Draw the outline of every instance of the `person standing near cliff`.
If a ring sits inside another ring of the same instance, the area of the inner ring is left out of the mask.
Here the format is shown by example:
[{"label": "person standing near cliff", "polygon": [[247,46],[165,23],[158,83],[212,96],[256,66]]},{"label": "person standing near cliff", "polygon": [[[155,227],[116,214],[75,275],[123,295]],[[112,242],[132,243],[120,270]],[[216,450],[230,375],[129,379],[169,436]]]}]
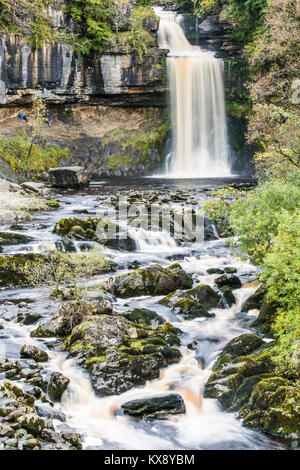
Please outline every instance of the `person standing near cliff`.
[{"label": "person standing near cliff", "polygon": [[48,111],[46,114],[46,116],[47,122],[50,128],[51,126],[52,128],[52,119]]}]

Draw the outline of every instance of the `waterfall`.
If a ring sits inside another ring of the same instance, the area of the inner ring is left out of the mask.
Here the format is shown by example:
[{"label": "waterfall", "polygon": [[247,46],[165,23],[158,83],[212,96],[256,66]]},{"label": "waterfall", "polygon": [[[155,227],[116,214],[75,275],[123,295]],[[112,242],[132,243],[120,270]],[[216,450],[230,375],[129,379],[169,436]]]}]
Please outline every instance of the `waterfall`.
[{"label": "waterfall", "polygon": [[204,51],[188,42],[180,25],[180,20],[174,13],[166,12],[157,9],[157,13],[161,18],[158,34],[159,46],[170,50],[167,59],[167,69],[170,92],[170,100],[173,130],[173,161],[171,169],[172,176],[187,177],[217,177],[230,175],[230,168],[229,163],[223,77],[223,61],[215,58],[212,53]]}]

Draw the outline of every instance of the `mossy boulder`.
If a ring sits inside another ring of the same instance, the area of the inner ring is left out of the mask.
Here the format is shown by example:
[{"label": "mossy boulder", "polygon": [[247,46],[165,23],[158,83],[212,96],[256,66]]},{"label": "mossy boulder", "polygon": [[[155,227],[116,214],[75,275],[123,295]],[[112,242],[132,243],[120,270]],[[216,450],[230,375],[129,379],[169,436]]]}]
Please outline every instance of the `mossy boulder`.
[{"label": "mossy boulder", "polygon": [[179,263],[177,263],[165,268],[159,265],[152,265],[148,267],[139,269],[113,278],[102,284],[102,288],[106,291],[123,298],[132,297],[136,297],[146,295],[158,295],[167,294],[174,291],[179,288],[188,288],[192,286],[193,280],[182,268]]},{"label": "mossy boulder", "polygon": [[237,276],[224,274],[224,275],[219,276],[215,281],[215,285],[219,288],[221,288],[225,286],[233,289],[237,289],[241,287],[242,285],[240,280]]},{"label": "mossy boulder", "polygon": [[47,388],[47,391],[49,396],[51,400],[55,401],[59,401],[60,400],[62,395],[67,388],[69,384],[70,380],[62,374],[58,372],[56,372],[51,375]]},{"label": "mossy boulder", "polygon": [[119,394],[139,385],[144,385],[147,380],[151,380],[159,377],[160,368],[179,361],[182,355],[177,347],[180,345],[179,335],[180,331],[168,323],[159,327],[148,326],[147,322],[143,323],[130,321],[119,314],[115,315],[92,316],[74,328],[71,334],[65,341],[65,347],[69,352],[70,357],[73,357],[90,372],[92,383],[96,392],[102,395]]},{"label": "mossy boulder", "polygon": [[269,433],[275,436],[289,438],[299,438],[300,405],[299,401],[300,395],[299,385],[285,378],[276,376],[274,362],[274,343],[264,343],[255,335],[243,335],[235,338],[226,345],[220,357],[215,364],[211,375],[205,386],[205,396],[218,399],[222,406],[230,411],[238,412],[245,425],[255,429]]},{"label": "mossy boulder", "polygon": [[222,298],[222,306],[226,308],[229,307],[229,308],[233,305],[235,304],[236,300],[231,288],[227,286],[225,286],[220,289],[220,294]]},{"label": "mossy boulder", "polygon": [[180,314],[187,318],[206,317],[211,317],[215,315],[207,311],[209,309],[217,306],[220,300],[220,295],[208,285],[200,284],[199,285],[191,289],[183,291],[181,290],[177,290],[160,300],[159,303],[172,309],[175,313]]},{"label": "mossy boulder", "polygon": [[188,298],[183,298],[176,301],[172,304],[172,310],[177,314],[181,315],[187,319],[191,319],[201,317],[213,317],[216,315],[208,312],[208,310],[196,301],[192,299]]},{"label": "mossy boulder", "polygon": [[123,313],[122,316],[128,320],[133,322],[138,323],[145,325],[150,326],[153,324],[155,325],[162,324],[164,323],[164,319],[155,312],[149,309],[135,308],[136,309],[129,310]]},{"label": "mossy boulder", "polygon": [[300,387],[291,383],[286,379],[279,377],[271,377],[265,378],[257,383],[253,388],[250,398],[239,412],[239,417],[243,419],[245,424],[252,428],[258,429],[273,435],[286,438],[300,439]]},{"label": "mossy boulder", "polygon": [[21,349],[20,354],[21,358],[33,359],[37,362],[44,362],[48,361],[48,354],[44,351],[34,346],[30,345],[24,345]]},{"label": "mossy boulder", "polygon": [[253,334],[244,334],[235,338],[234,338],[225,346],[223,350],[222,355],[230,355],[232,359],[240,356],[244,356],[249,354],[261,346],[263,343],[262,339],[258,336]]},{"label": "mossy boulder", "polygon": [[158,396],[145,397],[129,401],[121,405],[121,407],[124,413],[125,414],[136,417],[159,418],[167,415],[184,414],[185,412],[185,406],[184,401],[181,395],[177,393],[165,393],[167,394],[156,395]]},{"label": "mossy boulder", "polygon": [[262,286],[257,289],[255,293],[250,296],[243,304],[241,310],[244,312],[248,312],[249,310],[256,309],[260,309],[266,293],[265,289]]},{"label": "mossy boulder", "polygon": [[48,321],[41,324],[34,330],[30,333],[31,337],[41,338],[58,337],[64,337],[68,336],[71,332],[70,322],[66,321],[66,319],[61,316],[56,316],[58,317],[54,317]]},{"label": "mossy boulder", "polygon": [[271,302],[265,299],[262,303],[258,317],[254,320],[250,326],[253,328],[257,328],[258,333],[273,337],[273,328],[272,326],[274,322],[276,317],[276,312],[279,305],[275,302]]},{"label": "mossy boulder", "polygon": [[0,256],[0,287],[10,287],[25,286],[29,284],[28,277],[26,274],[26,266],[39,260],[43,259],[43,255],[31,253],[24,254],[18,254],[11,256]]},{"label": "mossy boulder", "polygon": [[33,240],[33,238],[25,235],[12,232],[0,232],[0,253],[2,250],[2,246],[9,245],[15,245],[24,244],[28,243]]},{"label": "mossy boulder", "polygon": [[119,225],[109,220],[102,219],[98,217],[90,217],[83,219],[75,217],[65,219],[61,219],[54,227],[54,233],[74,239],[78,240],[93,241],[98,242],[113,249],[125,251],[136,251],[136,243]]}]

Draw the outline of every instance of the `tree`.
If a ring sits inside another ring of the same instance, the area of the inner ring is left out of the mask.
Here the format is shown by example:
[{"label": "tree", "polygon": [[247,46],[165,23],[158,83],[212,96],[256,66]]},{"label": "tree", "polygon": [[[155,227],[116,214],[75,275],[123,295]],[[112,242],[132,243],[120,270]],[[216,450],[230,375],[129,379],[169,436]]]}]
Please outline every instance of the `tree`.
[{"label": "tree", "polygon": [[32,136],[31,140],[31,144],[28,153],[26,163],[27,164],[31,154],[34,142],[34,139],[38,136],[43,136],[42,129],[42,124],[43,124],[46,112],[46,108],[44,103],[42,99],[38,98],[40,99],[35,99],[33,103],[33,114],[30,121],[31,135]]},{"label": "tree", "polygon": [[118,45],[119,41],[119,30],[122,23],[123,23],[127,13],[129,4],[128,0],[114,0],[113,5],[115,11],[113,15],[113,23],[115,28],[116,34],[116,42]]}]

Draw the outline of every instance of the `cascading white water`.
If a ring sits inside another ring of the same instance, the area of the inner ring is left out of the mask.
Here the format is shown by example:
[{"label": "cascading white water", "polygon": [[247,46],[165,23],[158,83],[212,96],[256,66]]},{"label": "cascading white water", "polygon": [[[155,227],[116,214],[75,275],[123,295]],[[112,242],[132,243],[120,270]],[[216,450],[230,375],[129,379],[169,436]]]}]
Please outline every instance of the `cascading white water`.
[{"label": "cascading white water", "polygon": [[229,162],[223,79],[223,61],[215,58],[212,53],[202,51],[199,47],[193,46],[188,42],[175,14],[156,10],[161,18],[158,35],[160,48],[170,49],[167,60],[167,67],[170,92],[170,99],[173,129],[173,143],[174,157],[172,166],[169,170],[172,176],[185,177],[205,177],[226,176],[230,175],[230,167]]}]

